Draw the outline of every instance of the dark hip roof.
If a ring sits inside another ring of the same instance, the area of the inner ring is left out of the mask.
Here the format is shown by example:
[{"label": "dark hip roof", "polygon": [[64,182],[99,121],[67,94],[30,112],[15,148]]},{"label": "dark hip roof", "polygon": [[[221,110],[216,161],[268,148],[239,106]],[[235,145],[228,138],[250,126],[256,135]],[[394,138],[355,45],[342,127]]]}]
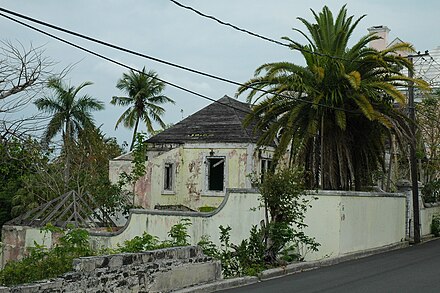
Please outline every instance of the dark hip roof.
[{"label": "dark hip roof", "polygon": [[200,110],[171,127],[145,141],[148,143],[181,143],[196,142],[215,143],[219,142],[236,143],[256,143],[259,136],[254,130],[252,124],[245,128],[242,123],[245,118],[251,111],[251,105],[226,96]]}]

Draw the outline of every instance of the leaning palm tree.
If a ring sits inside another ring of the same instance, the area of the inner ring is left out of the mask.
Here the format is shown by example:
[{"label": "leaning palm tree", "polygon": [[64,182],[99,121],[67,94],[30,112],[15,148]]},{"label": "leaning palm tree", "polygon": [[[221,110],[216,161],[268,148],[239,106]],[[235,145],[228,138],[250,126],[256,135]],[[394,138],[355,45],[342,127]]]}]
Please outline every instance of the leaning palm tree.
[{"label": "leaning palm tree", "polygon": [[94,121],[91,112],[104,109],[104,104],[100,101],[86,95],[78,97],[79,91],[85,87],[92,84],[91,82],[84,82],[77,87],[65,85],[60,78],[53,78],[48,81],[47,87],[54,91],[54,96],[41,98],[36,100],[35,104],[39,110],[48,113],[52,115],[47,128],[44,134],[44,142],[49,143],[57,134],[61,133],[63,141],[63,150],[65,158],[65,183],[66,185],[69,177],[70,158],[70,154],[69,150],[80,132],[90,127],[94,127]]},{"label": "leaning palm tree", "polygon": [[116,123],[115,130],[122,122],[126,128],[133,128],[133,136],[130,148],[132,150],[134,143],[140,120],[142,120],[145,124],[149,133],[154,133],[153,121],[157,122],[163,128],[167,127],[161,118],[165,111],[159,104],[163,104],[169,102],[174,104],[174,101],[168,97],[162,94],[166,84],[159,80],[157,74],[151,70],[146,72],[144,67],[141,72],[136,72],[131,69],[128,74],[124,73],[121,79],[119,79],[116,86],[117,88],[126,92],[128,97],[114,96],[111,101],[112,105],[130,106],[121,116]]},{"label": "leaning palm tree", "polygon": [[[326,189],[360,189],[371,183],[371,174],[382,165],[385,140],[394,135],[401,141],[410,135],[409,122],[402,110],[405,103],[405,96],[397,88],[406,86],[411,81],[420,87],[426,88],[426,84],[420,80],[409,78],[402,73],[401,69],[413,70],[412,64],[408,60],[396,53],[404,51],[410,52],[414,50],[410,44],[403,43],[392,46],[380,52],[367,46],[369,42],[379,38],[377,35],[370,34],[363,37],[351,47],[347,45],[354,30],[363,16],[354,21],[353,16],[347,17],[346,6],[342,7],[335,19],[326,5],[318,15],[312,10],[316,23],[311,23],[302,18],[298,18],[306,27],[309,34],[297,29],[293,29],[306,38],[309,44],[303,45],[286,37],[292,50],[300,51],[307,65],[301,66],[286,62],[280,62],[264,64],[257,69],[254,77],[238,89],[237,95],[248,92],[248,101],[254,103],[253,114],[248,117],[248,121],[257,120],[256,127],[264,131],[259,144],[270,145],[275,139],[278,143],[275,155],[278,159],[287,155],[289,164],[302,164],[309,175],[307,179],[308,187],[319,187]],[[288,148],[291,152],[286,155]]]}]

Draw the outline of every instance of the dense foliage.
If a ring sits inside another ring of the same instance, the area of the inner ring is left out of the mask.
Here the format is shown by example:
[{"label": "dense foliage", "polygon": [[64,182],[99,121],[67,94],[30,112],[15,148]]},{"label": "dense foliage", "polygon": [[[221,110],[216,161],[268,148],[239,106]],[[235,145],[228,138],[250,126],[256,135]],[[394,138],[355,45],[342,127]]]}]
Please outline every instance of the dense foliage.
[{"label": "dense foliage", "polygon": [[148,133],[154,134],[153,121],[157,122],[163,129],[167,126],[161,117],[165,113],[165,109],[160,105],[168,103],[174,103],[174,101],[162,93],[165,88],[165,83],[158,79],[157,73],[152,70],[147,72],[144,66],[141,72],[136,72],[132,70],[128,73],[124,73],[121,79],[118,80],[116,87],[126,92],[127,96],[113,96],[111,102],[113,105],[128,106],[116,123],[116,129],[121,122],[127,128],[133,128],[133,136],[130,148],[131,151],[133,148],[140,120],[145,123]]},{"label": "dense foliage", "polygon": [[221,245],[218,249],[207,236],[198,243],[203,248],[205,253],[221,261],[224,276],[228,277],[248,275],[255,275],[267,268],[278,266],[287,262],[302,260],[308,251],[318,251],[319,243],[304,233],[303,229],[307,226],[304,222],[305,214],[312,198],[305,194],[302,183],[303,176],[300,171],[292,169],[282,169],[277,172],[265,174],[263,182],[254,180],[262,196],[262,207],[266,212],[266,219],[261,227],[254,226],[250,232],[250,237],[237,245],[230,242],[230,234],[231,228],[220,226],[220,239]]},{"label": "dense foliage", "polygon": [[[21,210],[19,206],[17,196],[26,186],[29,179],[37,174],[42,166],[46,166],[48,161],[48,157],[47,153],[43,152],[38,142],[34,140],[30,139],[23,141],[13,138],[0,145],[0,179],[2,183],[0,186],[0,227],[7,221],[11,219],[18,214]],[[35,205],[31,205],[27,207],[30,208]]]},{"label": "dense foliage", "polygon": [[423,183],[429,183],[429,182],[440,178],[440,90],[431,95],[424,96],[421,101],[417,105],[417,124],[419,131],[419,137],[418,154],[422,164],[422,168],[423,172],[420,177],[420,181]]},{"label": "dense foliage", "polygon": [[178,223],[170,228],[169,235],[170,239],[161,241],[155,236],[145,233],[141,236],[137,236],[130,240],[126,241],[116,249],[105,249],[101,251],[90,248],[88,231],[76,228],[69,228],[65,231],[59,228],[49,225],[42,230],[42,232],[48,231],[59,234],[59,241],[53,248],[48,249],[42,244],[35,243],[35,247],[30,248],[28,256],[17,262],[9,262],[4,269],[0,271],[0,285],[4,285],[9,286],[18,284],[34,282],[34,281],[56,277],[72,270],[73,259],[80,257],[104,254],[112,254],[128,252],[138,252],[163,248],[190,245],[187,241],[189,237],[187,227],[191,224],[188,219],[183,219]]},{"label": "dense foliage", "polygon": [[[304,58],[306,65],[302,66],[287,62],[279,62],[264,64],[255,71],[255,77],[239,88],[238,95],[248,91],[248,102],[254,102],[253,114],[249,116],[248,123],[256,119],[256,127],[263,132],[259,145],[270,145],[277,140],[276,158],[279,159],[290,153],[289,164],[303,166],[307,169],[307,188],[337,189],[346,190],[352,189],[359,190],[372,184],[374,172],[382,167],[386,141],[393,135],[401,142],[410,135],[409,123],[404,112],[405,96],[397,87],[405,87],[410,80],[419,88],[427,88],[427,84],[421,80],[409,78],[402,73],[403,68],[413,71],[413,65],[401,54],[414,51],[413,47],[407,43],[395,44],[380,52],[368,46],[369,42],[376,40],[379,36],[372,34],[366,35],[349,47],[350,38],[363,16],[357,19],[347,15],[347,10],[345,5],[335,17],[326,5],[319,14],[312,10],[315,22],[310,22],[302,18],[297,18],[305,25],[307,32],[295,29],[309,42],[305,45],[286,37],[291,49],[300,52]],[[266,90],[263,94],[260,89]]]}]

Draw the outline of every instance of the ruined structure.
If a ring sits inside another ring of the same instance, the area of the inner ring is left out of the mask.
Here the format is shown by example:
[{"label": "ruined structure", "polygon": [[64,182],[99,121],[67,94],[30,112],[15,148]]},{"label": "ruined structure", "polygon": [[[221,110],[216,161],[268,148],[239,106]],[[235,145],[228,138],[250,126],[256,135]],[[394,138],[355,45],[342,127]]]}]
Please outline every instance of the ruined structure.
[{"label": "ruined structure", "polygon": [[[253,174],[257,176],[269,168],[271,164],[273,152],[273,147],[258,148],[256,144],[260,134],[254,131],[253,125],[243,127],[243,121],[251,109],[251,105],[226,96],[218,100],[183,120],[172,127],[154,136],[147,140],[146,174],[138,180],[134,187],[130,187],[135,193],[134,205],[149,209],[162,206],[184,206],[191,210],[197,210],[202,206],[217,207],[222,201],[227,188],[251,188],[251,181],[249,175]],[[131,167],[131,154],[127,154],[110,161],[110,178],[113,182],[117,181],[121,172],[128,172]]]}]

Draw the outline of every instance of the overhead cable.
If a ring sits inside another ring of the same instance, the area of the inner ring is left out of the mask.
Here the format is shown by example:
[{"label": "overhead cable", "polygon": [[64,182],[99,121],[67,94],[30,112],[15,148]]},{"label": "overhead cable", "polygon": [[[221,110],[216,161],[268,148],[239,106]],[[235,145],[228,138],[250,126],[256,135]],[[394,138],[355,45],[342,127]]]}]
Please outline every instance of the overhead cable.
[{"label": "overhead cable", "polygon": [[211,15],[208,15],[190,6],[184,5],[175,0],[170,0],[171,2],[180,7],[191,11],[203,17],[216,21],[222,25],[230,27],[236,30],[250,35],[257,38],[283,46],[287,47],[294,50],[322,57],[326,57],[331,59],[347,61],[352,61],[345,58],[328,54],[313,51],[303,48],[299,48],[286,43],[281,42],[251,31],[239,27],[233,24],[223,21],[216,17]]},{"label": "overhead cable", "polygon": [[[38,24],[44,26],[93,42],[121,51],[174,67],[187,71],[224,82],[254,90],[264,93],[306,103],[312,105],[325,108],[337,110],[349,113],[353,113],[357,114],[359,112],[352,111],[342,108],[321,104],[317,104],[311,101],[281,94],[277,94],[267,90],[247,85],[228,79],[187,67],[147,55],[125,48],[82,34],[30,17],[0,7],[0,11]],[[56,36],[11,17],[0,12],[0,15],[8,19],[53,38],[108,61],[137,72],[141,72],[122,63],[102,55],[80,46]],[[216,100],[164,80],[157,79],[171,86],[182,90],[211,101],[216,101]]]}]

